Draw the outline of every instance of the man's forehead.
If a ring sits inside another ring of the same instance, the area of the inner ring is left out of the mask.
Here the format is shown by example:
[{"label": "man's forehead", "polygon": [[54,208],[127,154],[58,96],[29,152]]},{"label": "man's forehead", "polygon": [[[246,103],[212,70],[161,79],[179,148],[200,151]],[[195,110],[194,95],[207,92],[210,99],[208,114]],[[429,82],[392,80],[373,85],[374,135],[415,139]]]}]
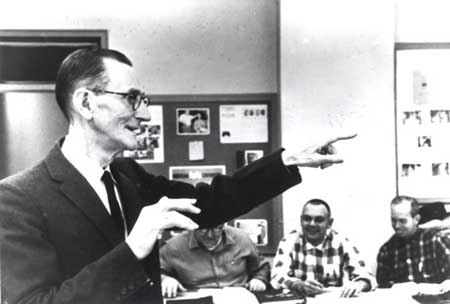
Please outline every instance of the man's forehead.
[{"label": "man's forehead", "polygon": [[324,205],[320,204],[316,205],[308,203],[308,204],[305,205],[302,212],[304,214],[316,214],[318,215],[329,216],[327,208]]},{"label": "man's forehead", "polygon": [[392,204],[391,207],[391,211],[397,213],[410,213],[411,211],[411,205],[409,202],[405,201],[402,202],[397,204]]}]

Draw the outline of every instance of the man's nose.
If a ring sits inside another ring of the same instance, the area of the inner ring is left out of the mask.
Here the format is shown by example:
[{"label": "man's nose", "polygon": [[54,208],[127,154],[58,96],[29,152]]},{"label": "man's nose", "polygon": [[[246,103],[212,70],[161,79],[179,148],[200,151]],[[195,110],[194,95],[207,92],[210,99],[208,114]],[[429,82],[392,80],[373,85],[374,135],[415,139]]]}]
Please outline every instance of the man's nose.
[{"label": "man's nose", "polygon": [[213,237],[214,233],[215,232],[211,229],[208,229],[207,234],[208,237],[211,238]]},{"label": "man's nose", "polygon": [[145,103],[141,103],[141,104],[135,113],[135,117],[141,121],[150,121],[151,119],[151,115],[148,109],[148,107]]}]

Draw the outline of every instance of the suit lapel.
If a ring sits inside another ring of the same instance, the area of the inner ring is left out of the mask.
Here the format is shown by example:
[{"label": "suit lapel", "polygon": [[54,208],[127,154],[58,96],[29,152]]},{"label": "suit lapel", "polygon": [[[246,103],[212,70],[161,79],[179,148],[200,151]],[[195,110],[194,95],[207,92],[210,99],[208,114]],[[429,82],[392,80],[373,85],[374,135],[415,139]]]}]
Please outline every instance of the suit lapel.
[{"label": "suit lapel", "polygon": [[99,197],[83,176],[78,172],[63,155],[59,145],[56,145],[50,152],[45,161],[49,173],[53,179],[59,183],[60,191],[75,205],[93,222],[107,239],[114,245],[120,243],[123,239],[115,225],[113,220],[103,205]]}]

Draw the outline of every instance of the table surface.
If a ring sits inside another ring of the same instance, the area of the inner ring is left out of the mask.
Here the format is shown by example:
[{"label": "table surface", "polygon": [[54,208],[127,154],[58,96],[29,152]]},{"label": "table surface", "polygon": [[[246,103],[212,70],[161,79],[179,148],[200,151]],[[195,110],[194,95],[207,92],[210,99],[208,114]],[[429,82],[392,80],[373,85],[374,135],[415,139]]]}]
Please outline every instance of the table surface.
[{"label": "table surface", "polygon": [[[347,304],[388,304],[392,303],[411,304],[416,304],[420,303],[412,299],[411,295],[394,289],[378,289],[374,291],[362,293],[357,297],[351,298],[340,298],[340,288],[330,289],[329,292],[319,295],[313,298],[307,297],[307,304]],[[256,297],[246,289],[241,287],[225,287],[227,288],[209,289],[201,289],[194,291],[185,292],[173,299],[187,299],[198,298],[211,295],[215,304],[258,304]],[[286,301],[270,302],[270,304],[295,304],[299,303],[299,300]]]}]

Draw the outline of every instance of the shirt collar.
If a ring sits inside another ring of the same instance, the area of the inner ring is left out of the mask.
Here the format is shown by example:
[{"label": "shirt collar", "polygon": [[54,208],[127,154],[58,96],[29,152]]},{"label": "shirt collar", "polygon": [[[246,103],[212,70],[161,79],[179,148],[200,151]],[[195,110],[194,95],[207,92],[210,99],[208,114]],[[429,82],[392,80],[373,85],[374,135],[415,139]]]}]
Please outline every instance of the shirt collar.
[{"label": "shirt collar", "polygon": [[[104,169],[93,159],[82,153],[78,153],[80,145],[74,137],[67,135],[62,146],[61,150],[63,154],[70,163],[91,183],[91,181],[99,181],[104,173]],[[109,166],[105,169],[109,171]]]},{"label": "shirt collar", "polygon": [[305,246],[306,250],[312,249],[316,249],[321,250],[324,248],[325,248],[331,244],[333,239],[334,233],[335,233],[334,230],[328,228],[324,238],[324,239],[321,243],[316,246],[312,245],[311,243],[307,241],[305,236],[303,234],[303,239]]}]

